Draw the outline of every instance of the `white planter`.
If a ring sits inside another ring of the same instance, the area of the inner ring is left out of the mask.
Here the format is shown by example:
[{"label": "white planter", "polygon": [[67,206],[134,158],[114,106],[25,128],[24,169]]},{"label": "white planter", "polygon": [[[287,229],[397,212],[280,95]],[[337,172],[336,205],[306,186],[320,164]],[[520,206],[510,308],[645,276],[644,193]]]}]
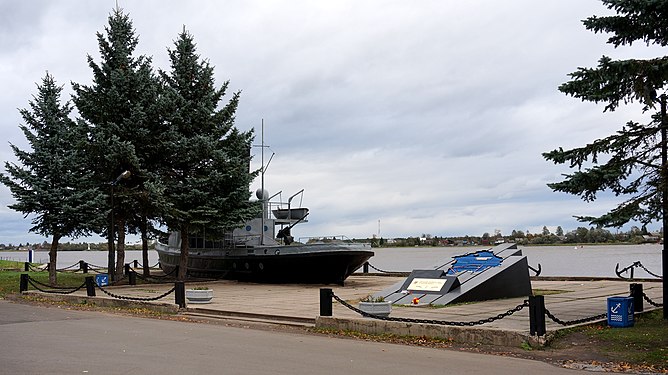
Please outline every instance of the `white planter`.
[{"label": "white planter", "polygon": [[185,296],[188,302],[188,303],[199,304],[203,304],[210,303],[213,296],[213,290],[209,289],[204,290],[192,289],[187,289],[185,292]]},{"label": "white planter", "polygon": [[391,301],[387,301],[383,302],[359,302],[359,309],[367,313],[379,316],[386,317],[390,315],[392,309],[392,305]]}]

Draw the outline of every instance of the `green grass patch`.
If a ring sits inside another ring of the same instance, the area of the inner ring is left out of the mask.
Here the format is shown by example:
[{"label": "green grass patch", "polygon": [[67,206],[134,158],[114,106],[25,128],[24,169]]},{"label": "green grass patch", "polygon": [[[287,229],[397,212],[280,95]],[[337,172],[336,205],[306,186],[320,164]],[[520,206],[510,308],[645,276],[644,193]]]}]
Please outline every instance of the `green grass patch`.
[{"label": "green grass patch", "polygon": [[24,269],[24,262],[13,261],[5,260],[0,260],[0,271],[5,270],[20,270]]},{"label": "green grass patch", "polygon": [[570,292],[572,291],[559,290],[539,289],[536,289],[532,290],[533,296],[537,296],[541,295],[543,296],[561,294]]},{"label": "green grass patch", "polygon": [[608,358],[612,362],[618,363],[622,368],[627,364],[635,368],[648,369],[652,372],[668,372],[668,320],[663,320],[663,309],[658,309],[635,316],[634,327],[618,328],[609,327],[604,323],[587,326],[570,328],[556,331],[550,346],[556,348],[567,346],[579,335],[586,337],[586,350],[598,353]]},{"label": "green grass patch", "polygon": [[663,319],[663,310],[656,310],[636,316],[634,327],[621,328],[599,327],[590,329],[586,332],[589,337],[600,342],[602,352],[626,362],[651,366],[660,369],[668,370],[668,320]]},{"label": "green grass patch", "polygon": [[[5,267],[6,261],[0,261],[0,268],[5,269],[0,272],[0,297],[4,297],[8,294],[15,294],[20,292],[20,275],[26,272],[6,269],[11,267]],[[57,286],[62,287],[70,287],[75,288],[80,286],[85,281],[85,277],[91,274],[60,272],[57,276]],[[42,272],[27,272],[32,279],[48,285],[49,277],[47,270]],[[35,289],[33,286],[29,286],[29,290]],[[21,264],[21,270],[24,263],[17,262]]]}]

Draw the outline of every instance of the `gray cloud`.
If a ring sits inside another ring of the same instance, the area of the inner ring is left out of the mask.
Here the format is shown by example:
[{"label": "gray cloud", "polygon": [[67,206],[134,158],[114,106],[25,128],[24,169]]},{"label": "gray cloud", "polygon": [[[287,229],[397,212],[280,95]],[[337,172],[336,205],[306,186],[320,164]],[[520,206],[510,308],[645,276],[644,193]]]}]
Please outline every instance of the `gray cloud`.
[{"label": "gray cloud", "polygon": [[[184,26],[194,34],[200,55],[212,62],[219,85],[229,79],[231,91],[243,91],[236,122],[239,129],[255,128],[258,142],[261,119],[265,119],[265,140],[277,154],[266,176],[269,191],[282,190],[284,198],[305,187],[304,202],[313,212],[297,235],[346,234],[351,237],[366,237],[377,232],[379,219],[383,236],[481,234],[499,229],[503,232],[560,225],[567,230],[581,225],[571,217],[575,214],[600,214],[615,204],[609,198],[588,205],[574,197],[553,193],[545,186],[569,170],[545,162],[540,154],[560,146],[574,147],[610,134],[628,120],[640,118],[637,107],[603,114],[602,107],[563,96],[557,89],[578,66],[593,66],[602,54],[620,58],[658,55],[661,50],[637,47],[614,50],[605,44],[605,36],[592,34],[582,27],[580,20],[594,14],[609,14],[597,0],[567,0],[495,2],[476,0],[464,2],[346,1],[329,2],[245,1],[218,2],[210,0],[193,3],[172,1],[120,2],[132,18],[139,37],[138,53],[152,56],[155,68],[169,70],[166,51]],[[38,1],[0,4],[0,87],[0,126],[8,141],[25,147],[17,108],[25,108],[46,70],[50,71],[70,95],[70,81],[89,83],[92,77],[85,58],[89,54],[99,62],[95,33],[103,30],[115,2],[70,1],[62,2]],[[20,242],[30,222],[5,208],[13,200],[4,186],[0,190],[0,242]],[[6,142],[0,149],[3,160],[14,160]],[[253,164],[259,166],[259,151]]]}]

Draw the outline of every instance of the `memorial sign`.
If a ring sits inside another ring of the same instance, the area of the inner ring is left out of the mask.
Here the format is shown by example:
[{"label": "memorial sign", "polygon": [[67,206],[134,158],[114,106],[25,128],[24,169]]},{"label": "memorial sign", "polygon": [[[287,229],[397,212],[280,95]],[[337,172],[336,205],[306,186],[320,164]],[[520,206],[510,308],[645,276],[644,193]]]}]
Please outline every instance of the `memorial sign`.
[{"label": "memorial sign", "polygon": [[407,290],[412,291],[423,291],[427,292],[430,291],[434,292],[438,292],[442,289],[446,282],[446,279],[432,279],[418,278],[414,278],[411,282],[407,288]]}]

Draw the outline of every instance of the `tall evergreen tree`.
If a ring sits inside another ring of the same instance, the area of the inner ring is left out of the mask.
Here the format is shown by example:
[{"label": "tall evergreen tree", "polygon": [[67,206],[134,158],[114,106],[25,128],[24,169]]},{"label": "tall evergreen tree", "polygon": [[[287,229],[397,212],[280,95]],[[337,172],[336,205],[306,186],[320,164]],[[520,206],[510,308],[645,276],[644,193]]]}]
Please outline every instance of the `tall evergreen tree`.
[{"label": "tall evergreen tree", "polygon": [[218,109],[219,103],[225,95],[229,82],[225,82],[219,89],[215,87],[213,68],[196,54],[196,46],[191,35],[184,29],[175,43],[174,49],[168,51],[171,62],[171,72],[161,74],[169,89],[165,94],[170,103],[168,122],[170,126],[169,134],[170,142],[165,151],[169,151],[163,174],[166,185],[166,196],[172,208],[166,219],[169,228],[181,232],[181,253],[178,279],[185,279],[190,235],[205,230],[208,236],[240,224],[256,215],[259,207],[249,201],[250,195],[249,186],[256,174],[249,172],[252,132],[241,132],[233,126],[240,93],[234,93],[226,105]]},{"label": "tall evergreen tree", "polygon": [[[93,72],[93,84],[89,86],[72,83],[75,93],[73,100],[81,116],[88,123],[90,138],[89,153],[98,185],[107,187],[107,199],[106,208],[109,226],[107,230],[109,252],[113,255],[114,237],[118,234],[116,265],[110,263],[110,268],[115,268],[115,277],[121,277],[124,260],[124,248],[126,228],[131,224],[142,227],[142,238],[146,241],[146,222],[138,225],[139,218],[149,220],[159,205],[162,190],[156,173],[152,172],[159,146],[157,142],[161,133],[160,107],[159,103],[160,91],[157,78],[152,70],[150,58],[145,56],[133,57],[138,41],[129,16],[116,7],[108,18],[108,25],[105,29],[106,34],[97,33],[101,62],[99,66],[89,54],[88,63]],[[126,171],[131,171],[129,180],[121,181],[114,187],[108,186]]]},{"label": "tall evergreen tree", "polygon": [[[594,141],[586,146],[567,150],[561,148],[542,154],[546,159],[558,164],[568,163],[571,168],[578,169],[574,173],[566,175],[563,181],[547,185],[554,190],[580,196],[585,201],[594,201],[599,192],[608,190],[626,199],[615,208],[598,217],[586,216],[577,219],[599,226],[610,226],[619,227],[633,220],[646,224],[659,220],[663,220],[664,240],[668,229],[668,167],[666,101],[666,86],[668,82],[668,56],[644,59],[614,60],[604,55],[596,68],[581,68],[570,74],[571,80],[558,88],[566,94],[587,101],[606,103],[605,110],[613,111],[621,105],[636,101],[642,104],[644,111],[650,111],[651,119],[645,123],[629,121],[615,134]],[[608,43],[618,47],[640,41],[648,45],[668,46],[668,0],[601,0],[607,7],[615,11],[618,15],[600,17],[592,16],[582,22],[589,31],[611,33]],[[664,277],[663,300],[668,296],[666,281],[668,253],[668,241],[664,241],[663,258],[663,273]],[[664,318],[668,318],[668,310],[664,308]]]},{"label": "tall evergreen tree", "polygon": [[28,215],[33,215],[31,232],[52,237],[49,255],[49,282],[53,285],[57,283],[56,272],[57,252],[59,241],[62,237],[76,237],[89,234],[100,223],[95,221],[99,214],[101,196],[99,190],[91,183],[91,174],[86,163],[82,145],[86,142],[86,130],[84,126],[71,120],[69,116],[72,110],[70,103],[61,104],[60,98],[62,87],[57,86],[52,76],[47,73],[38,87],[38,93],[29,104],[31,108],[19,110],[26,124],[20,127],[29,143],[31,150],[25,151],[14,145],[10,145],[20,164],[5,162],[6,174],[0,174],[0,182],[8,186],[17,202],[8,207]]}]

